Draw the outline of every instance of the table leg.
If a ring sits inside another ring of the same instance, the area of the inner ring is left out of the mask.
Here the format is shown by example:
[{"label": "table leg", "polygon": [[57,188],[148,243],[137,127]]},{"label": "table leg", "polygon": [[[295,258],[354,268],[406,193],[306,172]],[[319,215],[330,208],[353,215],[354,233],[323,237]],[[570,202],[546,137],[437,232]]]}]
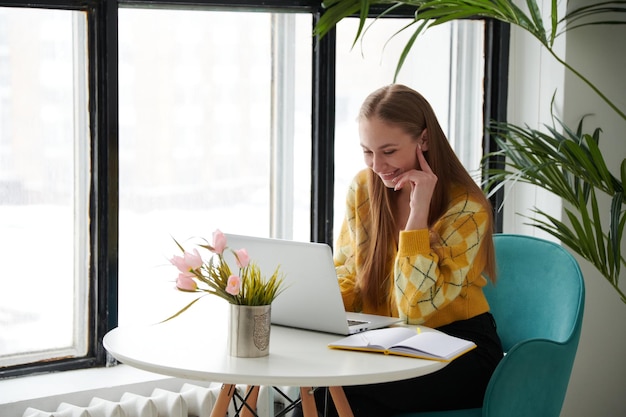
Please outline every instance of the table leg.
[{"label": "table leg", "polygon": [[211,417],[226,417],[228,412],[228,408],[236,389],[236,385],[232,384],[223,384],[215,404],[211,412]]},{"label": "table leg", "polygon": [[[223,384],[215,404],[211,413],[211,417],[227,417],[228,408],[236,389],[236,385],[232,384]],[[331,386],[329,390],[339,417],[354,417],[353,413],[341,386]],[[303,415],[305,417],[317,417],[317,412],[313,387],[300,387],[300,393]],[[256,408],[259,386],[253,386],[247,389],[248,404],[254,411]],[[254,414],[245,406],[241,417],[248,417]]]},{"label": "table leg", "polygon": [[312,387],[300,387],[300,393],[303,415],[303,417],[317,417],[317,411],[315,401],[314,392]]},{"label": "table leg", "polygon": [[257,403],[259,391],[260,386],[248,386],[247,389],[244,401],[245,401],[245,405],[244,405],[242,410],[241,417],[252,417],[256,415]]},{"label": "table leg", "polygon": [[343,389],[341,386],[330,386],[329,389],[332,398],[336,409],[338,413],[339,417],[354,417],[353,413],[349,404],[347,398]]}]

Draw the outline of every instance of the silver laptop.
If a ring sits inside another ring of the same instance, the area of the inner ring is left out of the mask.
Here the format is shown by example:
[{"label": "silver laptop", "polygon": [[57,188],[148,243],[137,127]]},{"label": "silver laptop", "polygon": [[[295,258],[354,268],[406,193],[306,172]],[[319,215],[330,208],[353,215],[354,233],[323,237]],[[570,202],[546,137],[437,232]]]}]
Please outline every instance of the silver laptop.
[{"label": "silver laptop", "polygon": [[383,316],[346,312],[344,308],[333,260],[330,246],[325,244],[226,234],[228,247],[236,250],[243,248],[247,250],[251,260],[257,263],[265,276],[271,275],[279,264],[284,277],[284,291],[272,302],[271,319],[273,324],[331,333],[346,335],[372,329],[386,327],[401,321],[400,319]]}]

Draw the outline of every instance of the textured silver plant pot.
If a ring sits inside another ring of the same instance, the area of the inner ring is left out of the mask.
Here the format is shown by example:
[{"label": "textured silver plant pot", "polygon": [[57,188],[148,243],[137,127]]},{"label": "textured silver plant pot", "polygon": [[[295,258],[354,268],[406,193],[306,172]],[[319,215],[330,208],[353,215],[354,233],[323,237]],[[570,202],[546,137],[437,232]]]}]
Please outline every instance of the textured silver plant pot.
[{"label": "textured silver plant pot", "polygon": [[229,355],[237,357],[246,357],[250,358],[266,356],[269,355],[269,350],[271,323],[271,305],[257,306],[251,306],[231,304],[230,307],[228,345]]}]

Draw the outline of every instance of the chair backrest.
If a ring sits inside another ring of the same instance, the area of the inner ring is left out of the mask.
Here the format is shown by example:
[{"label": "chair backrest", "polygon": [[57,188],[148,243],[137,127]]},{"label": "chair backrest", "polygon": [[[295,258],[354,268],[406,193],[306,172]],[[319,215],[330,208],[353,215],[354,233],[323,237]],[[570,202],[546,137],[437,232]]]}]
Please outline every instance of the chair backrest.
[{"label": "chair backrest", "polygon": [[505,234],[496,234],[494,238],[498,271],[496,286],[490,284],[485,287],[485,293],[490,305],[506,355],[496,368],[488,384],[482,408],[421,413],[404,413],[396,417],[536,417],[559,417],[567,389],[580,336],[584,307],[585,291],[583,278],[577,262],[567,250],[556,243],[529,236]]},{"label": "chair backrest", "polygon": [[488,385],[484,400],[482,412],[483,417],[524,417],[528,416],[559,417],[565,397],[580,337],[584,307],[585,291],[583,278],[578,264],[571,254],[558,244],[529,236],[500,234],[494,237],[499,274],[495,287],[489,285],[485,292],[496,321],[506,355],[496,369]]},{"label": "chair backrest", "polygon": [[584,281],[577,262],[570,253],[558,244],[531,236],[502,234],[495,234],[494,239],[496,253],[498,277],[495,286],[490,284],[485,289],[485,293],[496,321],[505,352],[522,340],[542,338],[564,343],[571,338],[577,325],[582,318],[584,303]]}]

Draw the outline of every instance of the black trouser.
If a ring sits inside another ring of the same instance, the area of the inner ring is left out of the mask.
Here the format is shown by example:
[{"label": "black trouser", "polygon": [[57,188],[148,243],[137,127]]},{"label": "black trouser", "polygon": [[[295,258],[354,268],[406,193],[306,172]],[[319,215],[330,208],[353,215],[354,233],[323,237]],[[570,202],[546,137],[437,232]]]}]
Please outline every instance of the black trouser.
[{"label": "black trouser", "polygon": [[[350,386],[345,386],[344,390],[355,417],[386,417],[402,412],[444,410],[481,407],[486,387],[495,368],[503,355],[501,343],[496,331],[495,322],[491,314],[486,313],[470,319],[448,324],[437,329],[451,335],[473,341],[478,347],[453,361],[441,370],[431,374],[410,379],[378,384]],[[322,415],[338,416],[326,388],[319,388],[315,392],[316,403]]]}]

